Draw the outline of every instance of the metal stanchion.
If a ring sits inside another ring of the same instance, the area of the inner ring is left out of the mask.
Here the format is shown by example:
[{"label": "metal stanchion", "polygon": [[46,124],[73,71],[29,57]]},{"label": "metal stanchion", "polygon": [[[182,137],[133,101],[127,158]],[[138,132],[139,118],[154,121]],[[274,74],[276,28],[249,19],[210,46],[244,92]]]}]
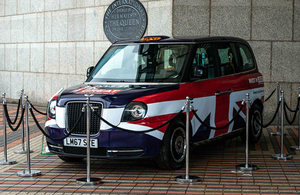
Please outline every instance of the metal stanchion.
[{"label": "metal stanchion", "polygon": [[284,135],[284,93],[285,92],[281,91],[281,144],[280,142],[281,146],[280,154],[276,154],[272,155],[273,158],[279,160],[288,160],[292,159],[292,156],[290,155],[283,154],[283,149],[284,145],[283,141]]},{"label": "metal stanchion", "polygon": [[[298,109],[299,113],[298,111],[299,116],[299,120],[298,131],[298,146],[292,146],[289,148],[296,150],[300,150],[300,105]],[[298,98],[300,98],[300,86],[299,89],[299,93]]]},{"label": "metal stanchion", "polygon": [[[280,111],[278,111],[277,118],[277,132],[271,132],[270,135],[275,135],[273,136],[278,135],[280,136],[281,134],[281,130],[279,125],[280,123],[280,115],[281,117]],[[280,94],[281,88],[279,82],[277,82],[277,101],[278,103],[280,98]]]},{"label": "metal stanchion", "polygon": [[[3,124],[4,130],[3,134],[4,140],[4,160],[0,160],[0,165],[8,165],[14,164],[18,163],[14,160],[7,160],[7,141],[6,126],[6,119],[5,112],[3,109]],[[3,101],[3,105],[6,105],[6,96],[5,98],[6,94],[4,92],[2,95]]]},{"label": "metal stanchion", "polygon": [[248,162],[249,156],[248,158],[249,152],[249,122],[250,124],[249,115],[249,110],[250,104],[249,97],[249,93],[246,93],[246,147],[245,151],[246,157],[245,164],[241,164],[236,166],[236,168],[242,171],[250,171],[257,170],[258,168],[257,166],[252,164],[248,164]]},{"label": "metal stanchion", "polygon": [[27,151],[27,170],[25,170],[17,172],[17,175],[23,177],[30,177],[37,176],[41,175],[41,172],[37,170],[31,170],[30,163],[30,145],[29,128],[29,117],[28,110],[30,105],[28,101],[28,96],[25,96],[25,109],[26,133]]},{"label": "metal stanchion", "polygon": [[191,104],[190,100],[191,100],[194,98],[186,97],[187,102],[186,103],[186,175],[181,175],[176,177],[176,181],[183,183],[194,183],[199,181],[199,177],[193,175],[189,175],[189,148],[190,138],[189,140],[190,132],[189,134],[190,126],[190,110]]},{"label": "metal stanchion", "polygon": [[[22,120],[22,147],[23,148],[14,150],[14,153],[17,154],[24,154],[28,152],[25,149],[25,143],[24,139],[25,135],[24,120],[24,117],[23,119],[19,119]],[[22,88],[21,92],[21,96],[20,97],[22,109],[25,109],[25,105],[24,101],[25,103],[24,96],[24,91]],[[33,150],[30,150],[30,153],[33,153]]]},{"label": "metal stanchion", "polygon": [[90,128],[91,114],[90,101],[90,97],[94,94],[85,94],[85,95],[87,98],[86,111],[87,109],[87,177],[85,178],[81,178],[77,179],[77,184],[82,185],[95,185],[100,183],[101,181],[101,179],[97,178],[91,178],[90,175]]}]

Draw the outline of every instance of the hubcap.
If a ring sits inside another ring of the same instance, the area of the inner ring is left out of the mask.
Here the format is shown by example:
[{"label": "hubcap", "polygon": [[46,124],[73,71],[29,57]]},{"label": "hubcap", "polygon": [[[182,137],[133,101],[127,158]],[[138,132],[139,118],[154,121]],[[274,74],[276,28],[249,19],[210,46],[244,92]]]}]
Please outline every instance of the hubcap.
[{"label": "hubcap", "polygon": [[[255,110],[253,114],[252,121],[253,129],[252,127],[253,131],[253,134],[256,136],[258,136],[261,130],[261,126],[259,124],[260,123],[261,124],[262,122],[261,117],[261,113],[257,110]],[[255,120],[257,120],[260,122],[259,123],[257,121]]]},{"label": "hubcap", "polygon": [[175,162],[182,162],[182,161],[185,157],[186,148],[185,133],[184,129],[181,127],[177,127],[173,132],[171,137],[170,144],[171,153],[172,157]]}]

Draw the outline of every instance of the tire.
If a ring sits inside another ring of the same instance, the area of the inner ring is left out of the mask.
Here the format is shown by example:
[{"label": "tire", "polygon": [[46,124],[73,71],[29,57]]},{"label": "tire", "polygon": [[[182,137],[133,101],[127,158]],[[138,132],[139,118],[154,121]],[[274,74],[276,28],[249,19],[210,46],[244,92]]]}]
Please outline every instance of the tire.
[{"label": "tire", "polygon": [[256,104],[251,108],[249,118],[250,125],[249,123],[249,141],[253,143],[255,143],[259,141],[262,133],[262,128],[256,120],[257,119],[261,124],[262,122],[262,109]]},{"label": "tire", "polygon": [[184,165],[186,152],[185,126],[184,123],[180,120],[176,120],[176,121],[170,124],[166,131],[165,135],[163,139],[161,148],[158,156],[157,157],[157,163],[160,169],[178,169],[182,167]]},{"label": "tire", "polygon": [[62,160],[66,162],[80,162],[85,158],[81,157],[74,157],[64,156],[58,155],[58,157]]}]

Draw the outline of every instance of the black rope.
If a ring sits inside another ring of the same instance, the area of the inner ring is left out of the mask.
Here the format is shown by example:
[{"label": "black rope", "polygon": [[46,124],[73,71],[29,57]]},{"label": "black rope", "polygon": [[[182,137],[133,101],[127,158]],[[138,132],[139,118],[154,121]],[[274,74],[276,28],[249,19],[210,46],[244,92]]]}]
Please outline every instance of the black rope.
[{"label": "black rope", "polygon": [[227,124],[220,127],[213,127],[207,124],[203,121],[202,121],[195,111],[194,112],[194,108],[192,111],[197,119],[199,120],[199,122],[208,128],[215,130],[220,130],[225,128],[230,125],[239,114],[241,112],[244,105],[245,104],[242,104],[238,111],[235,115]]},{"label": "black rope", "polygon": [[267,97],[269,98],[266,98],[264,102],[267,102],[273,95],[277,89],[277,87],[275,87],[271,94]]},{"label": "black rope", "polygon": [[33,104],[30,103],[29,100],[28,101],[30,105],[34,110],[40,114],[45,115],[48,113],[44,113],[36,109]]},{"label": "black rope", "polygon": [[256,121],[261,127],[265,128],[269,126],[275,119],[278,113],[281,101],[279,101],[274,115],[273,116],[270,122],[265,125],[261,124],[261,122],[255,117],[254,117]]},{"label": "black rope", "polygon": [[13,125],[15,124],[18,118],[20,106],[20,102],[21,102],[19,98],[18,104],[17,111],[14,121],[11,121],[11,120],[8,113],[7,108],[6,106],[6,112],[7,110],[6,114],[7,112],[6,117],[6,118],[8,122],[9,123]]},{"label": "black rope", "polygon": [[110,123],[106,120],[103,118],[97,113],[92,110],[92,111],[97,117],[108,125],[116,129],[121,130],[126,132],[137,133],[146,133],[157,130],[158,129],[163,127],[179,116],[181,113],[182,115],[183,110],[182,110],[179,112],[172,118],[166,122],[161,125],[157,126],[156,128],[148,129],[149,130],[136,131],[125,129],[114,125]]},{"label": "black rope", "polygon": [[[25,109],[22,109],[22,112],[21,117],[19,122],[15,128],[13,127],[11,121],[9,120],[7,120],[7,122],[11,130],[14,131],[18,130],[19,126],[20,128],[21,123],[24,119],[24,115]],[[3,108],[6,119],[8,119],[9,115],[8,117],[7,105],[5,104],[3,104]]]},{"label": "black rope", "polygon": [[285,107],[291,112],[297,112],[299,109],[299,103],[300,97],[298,97],[297,105],[295,110],[293,110],[287,106],[289,105],[286,104],[286,101],[285,103]]},{"label": "black rope", "polygon": [[286,102],[284,102],[285,106],[284,107],[284,111],[285,117],[287,121],[290,125],[293,124],[296,118],[297,113],[299,104],[299,102],[298,100],[297,108],[294,113],[294,117],[293,115],[292,121],[290,121],[287,115],[286,107],[287,108]]},{"label": "black rope", "polygon": [[84,113],[82,112],[74,126],[69,132],[68,134],[63,137],[59,138],[54,138],[48,135],[39,124],[39,123],[36,118],[32,110],[32,108],[29,108],[31,114],[35,122],[39,129],[43,134],[44,135],[48,138],[52,140],[57,141],[62,140],[71,135],[75,129],[78,125],[82,118]]}]

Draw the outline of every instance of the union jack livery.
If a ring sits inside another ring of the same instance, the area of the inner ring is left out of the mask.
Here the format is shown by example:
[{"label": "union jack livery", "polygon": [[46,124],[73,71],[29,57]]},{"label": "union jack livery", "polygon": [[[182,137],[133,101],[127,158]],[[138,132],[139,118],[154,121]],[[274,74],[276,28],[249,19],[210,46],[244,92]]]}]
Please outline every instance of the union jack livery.
[{"label": "union jack livery", "polygon": [[[86,157],[86,145],[87,119],[85,113],[79,121],[86,103],[86,94],[94,94],[90,98],[92,110],[90,127],[91,137],[90,143],[91,157],[102,158],[155,158],[160,168],[165,169],[177,169],[183,166],[185,161],[186,143],[185,135],[186,113],[178,114],[186,102],[186,96],[194,98],[192,104],[196,113],[206,125],[203,124],[190,112],[191,142],[195,145],[208,140],[230,135],[244,135],[246,123],[246,107],[238,113],[246,93],[250,94],[251,103],[249,126],[249,136],[251,141],[256,142],[260,139],[262,128],[256,121],[262,121],[264,94],[264,84],[262,75],[258,71],[257,64],[250,45],[243,39],[231,37],[183,38],[178,39],[163,36],[159,37],[145,37],[141,40],[117,42],[112,45],[102,57],[95,67],[89,67],[87,71],[88,78],[84,83],[64,90],[52,97],[48,104],[47,119],[45,130],[53,138],[66,138],[59,140],[46,138],[50,152],[56,153],[64,161],[78,161]],[[165,126],[157,128],[174,117],[175,115],[179,116]],[[229,123],[233,119],[232,123],[225,128],[216,130],[211,127],[221,127]],[[100,120],[99,116],[106,120],[109,124]],[[142,132],[153,128],[153,131]]]}]

